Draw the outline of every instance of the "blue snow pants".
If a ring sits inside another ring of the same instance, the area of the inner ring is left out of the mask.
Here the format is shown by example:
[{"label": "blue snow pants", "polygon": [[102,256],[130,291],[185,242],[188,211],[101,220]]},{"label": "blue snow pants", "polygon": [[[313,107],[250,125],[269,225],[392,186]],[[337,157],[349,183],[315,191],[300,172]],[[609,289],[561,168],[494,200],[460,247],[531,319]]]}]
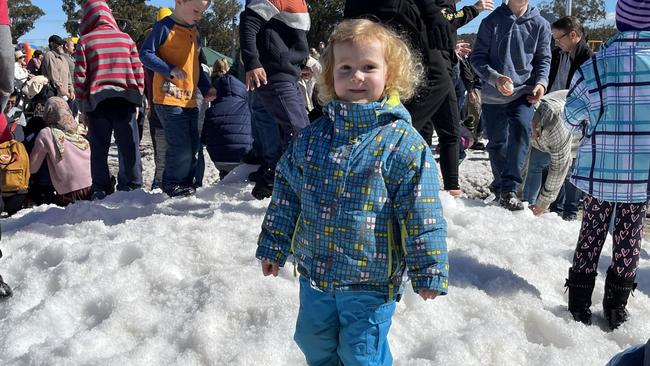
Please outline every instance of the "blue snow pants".
[{"label": "blue snow pants", "polygon": [[308,365],[313,366],[322,366],[389,365],[393,365],[387,337],[391,324],[391,319],[397,303],[393,300],[387,302],[386,296],[377,292],[355,291],[328,293],[312,287],[308,278],[300,276],[300,306],[294,339],[304,354]]}]

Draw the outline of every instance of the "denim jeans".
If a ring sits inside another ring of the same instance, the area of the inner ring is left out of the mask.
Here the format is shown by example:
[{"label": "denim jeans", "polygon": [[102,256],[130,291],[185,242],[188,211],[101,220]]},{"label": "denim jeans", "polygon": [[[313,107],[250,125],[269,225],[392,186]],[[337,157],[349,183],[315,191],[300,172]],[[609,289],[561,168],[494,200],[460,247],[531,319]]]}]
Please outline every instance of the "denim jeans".
[{"label": "denim jeans", "polygon": [[[264,160],[269,168],[274,169],[279,159],[291,140],[302,128],[306,127],[309,121],[303,98],[300,93],[299,88],[296,82],[275,82],[270,82],[256,90],[255,99],[259,98],[265,109],[273,118],[275,122],[276,128],[279,127],[279,143],[278,148],[274,151],[268,150],[264,147],[264,153],[270,160]],[[264,136],[263,138],[267,140],[271,137]],[[268,141],[264,141],[261,144],[268,144]],[[256,125],[260,123],[256,117]],[[265,129],[270,130],[270,125]],[[262,122],[266,125],[267,121]]]},{"label": "denim jeans", "polygon": [[198,126],[198,108],[184,108],[175,106],[155,105],[154,108],[164,128],[165,136],[167,147],[165,154],[165,166],[163,175],[161,188],[167,193],[171,192],[175,187],[193,187],[196,173],[198,152],[201,146],[199,137]]},{"label": "denim jeans", "polygon": [[295,341],[304,354],[308,365],[356,366],[367,365],[392,365],[392,357],[387,338],[396,304],[395,300],[387,301],[386,296],[379,293],[363,291],[348,291],[328,293],[312,287],[308,279],[301,275],[300,280],[300,305],[294,338]]},{"label": "denim jeans", "polygon": [[162,178],[165,165],[165,158],[167,146],[164,130],[155,110],[151,109],[149,116],[149,125],[150,135],[152,142],[154,157],[155,170],[151,188],[154,189],[159,188],[162,183]]},{"label": "denim jeans", "polygon": [[574,158],[572,164],[568,172],[563,185],[560,190],[556,199],[550,207],[551,211],[561,213],[564,218],[577,215],[578,210],[583,194],[583,192],[574,186],[570,181],[570,177],[576,160]]},{"label": "denim jeans", "polygon": [[545,172],[550,163],[550,154],[546,153],[534,148],[531,148],[528,164],[528,169],[523,191],[523,200],[528,202],[530,204],[535,204],[537,198],[546,176]]},{"label": "denim jeans", "polygon": [[516,192],[518,187],[522,182],[521,170],[528,151],[530,141],[531,123],[534,110],[524,96],[507,104],[482,104],[482,117],[486,134],[489,142],[486,148],[489,154],[490,162],[494,179],[492,185],[497,192]]},{"label": "denim jeans", "polygon": [[91,171],[93,191],[108,193],[113,191],[108,163],[108,156],[112,135],[114,134],[118,152],[120,170],[118,176],[117,190],[130,190],[142,187],[142,169],[138,130],[135,115],[136,106],[121,98],[111,98],[100,103],[94,111],[87,113],[89,130],[88,137],[91,149]]},{"label": "denim jeans", "polygon": [[262,98],[258,96],[257,91],[254,91],[251,95],[250,106],[251,104],[251,123],[254,142],[253,146],[254,150],[258,153],[265,165],[271,164],[274,160],[280,145],[280,132],[279,127],[273,118],[267,111],[263,103]]}]

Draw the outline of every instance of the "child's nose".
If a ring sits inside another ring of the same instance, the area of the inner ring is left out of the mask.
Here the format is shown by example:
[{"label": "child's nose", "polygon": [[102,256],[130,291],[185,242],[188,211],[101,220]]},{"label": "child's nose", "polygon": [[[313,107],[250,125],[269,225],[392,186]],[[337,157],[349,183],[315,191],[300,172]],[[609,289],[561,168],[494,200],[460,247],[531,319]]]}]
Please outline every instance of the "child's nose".
[{"label": "child's nose", "polygon": [[353,73],[352,78],[353,80],[358,81],[363,81],[363,74],[361,70],[357,70]]}]

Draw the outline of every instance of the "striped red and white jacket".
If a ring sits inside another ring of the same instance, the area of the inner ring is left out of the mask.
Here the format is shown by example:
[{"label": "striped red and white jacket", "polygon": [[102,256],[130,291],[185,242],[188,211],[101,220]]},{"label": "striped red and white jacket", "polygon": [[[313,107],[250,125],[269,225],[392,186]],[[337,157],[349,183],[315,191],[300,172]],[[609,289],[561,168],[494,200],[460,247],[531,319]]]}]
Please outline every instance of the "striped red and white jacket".
[{"label": "striped red and white jacket", "polygon": [[120,97],[138,106],[142,104],[144,89],[144,75],[143,68],[136,45],[130,36],[120,30],[105,0],[87,0],[83,6],[83,15],[80,27],[81,36],[77,45],[74,79],[75,94],[82,112],[90,112],[96,109],[97,105],[106,99]]}]

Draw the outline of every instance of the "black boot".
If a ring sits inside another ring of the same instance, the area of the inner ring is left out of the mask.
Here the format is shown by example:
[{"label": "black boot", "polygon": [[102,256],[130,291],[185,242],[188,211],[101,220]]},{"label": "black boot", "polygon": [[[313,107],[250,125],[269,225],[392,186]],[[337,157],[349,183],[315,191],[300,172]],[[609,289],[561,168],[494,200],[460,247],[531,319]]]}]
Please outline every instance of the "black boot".
[{"label": "black boot", "polygon": [[636,287],[636,283],[634,283],[634,278],[626,279],[619,277],[615,272],[610,269],[607,274],[605,285],[605,292],[603,302],[603,308],[605,316],[608,321],[610,329],[614,330],[627,320],[629,315],[626,309],[627,301],[630,294]]},{"label": "black boot", "polygon": [[272,196],[273,191],[273,187],[275,175],[275,169],[266,169],[263,175],[256,183],[251,193],[256,199],[261,200]]},{"label": "black boot", "polygon": [[1,275],[0,278],[0,302],[4,301],[8,299],[12,296],[13,293],[10,287],[3,280]]},{"label": "black boot", "polygon": [[568,307],[575,321],[579,321],[586,325],[591,325],[591,316],[592,314],[590,310],[591,302],[591,298],[595,283],[596,273],[590,274],[576,273],[569,269],[568,278],[566,281],[565,286],[569,292],[569,303]]}]

